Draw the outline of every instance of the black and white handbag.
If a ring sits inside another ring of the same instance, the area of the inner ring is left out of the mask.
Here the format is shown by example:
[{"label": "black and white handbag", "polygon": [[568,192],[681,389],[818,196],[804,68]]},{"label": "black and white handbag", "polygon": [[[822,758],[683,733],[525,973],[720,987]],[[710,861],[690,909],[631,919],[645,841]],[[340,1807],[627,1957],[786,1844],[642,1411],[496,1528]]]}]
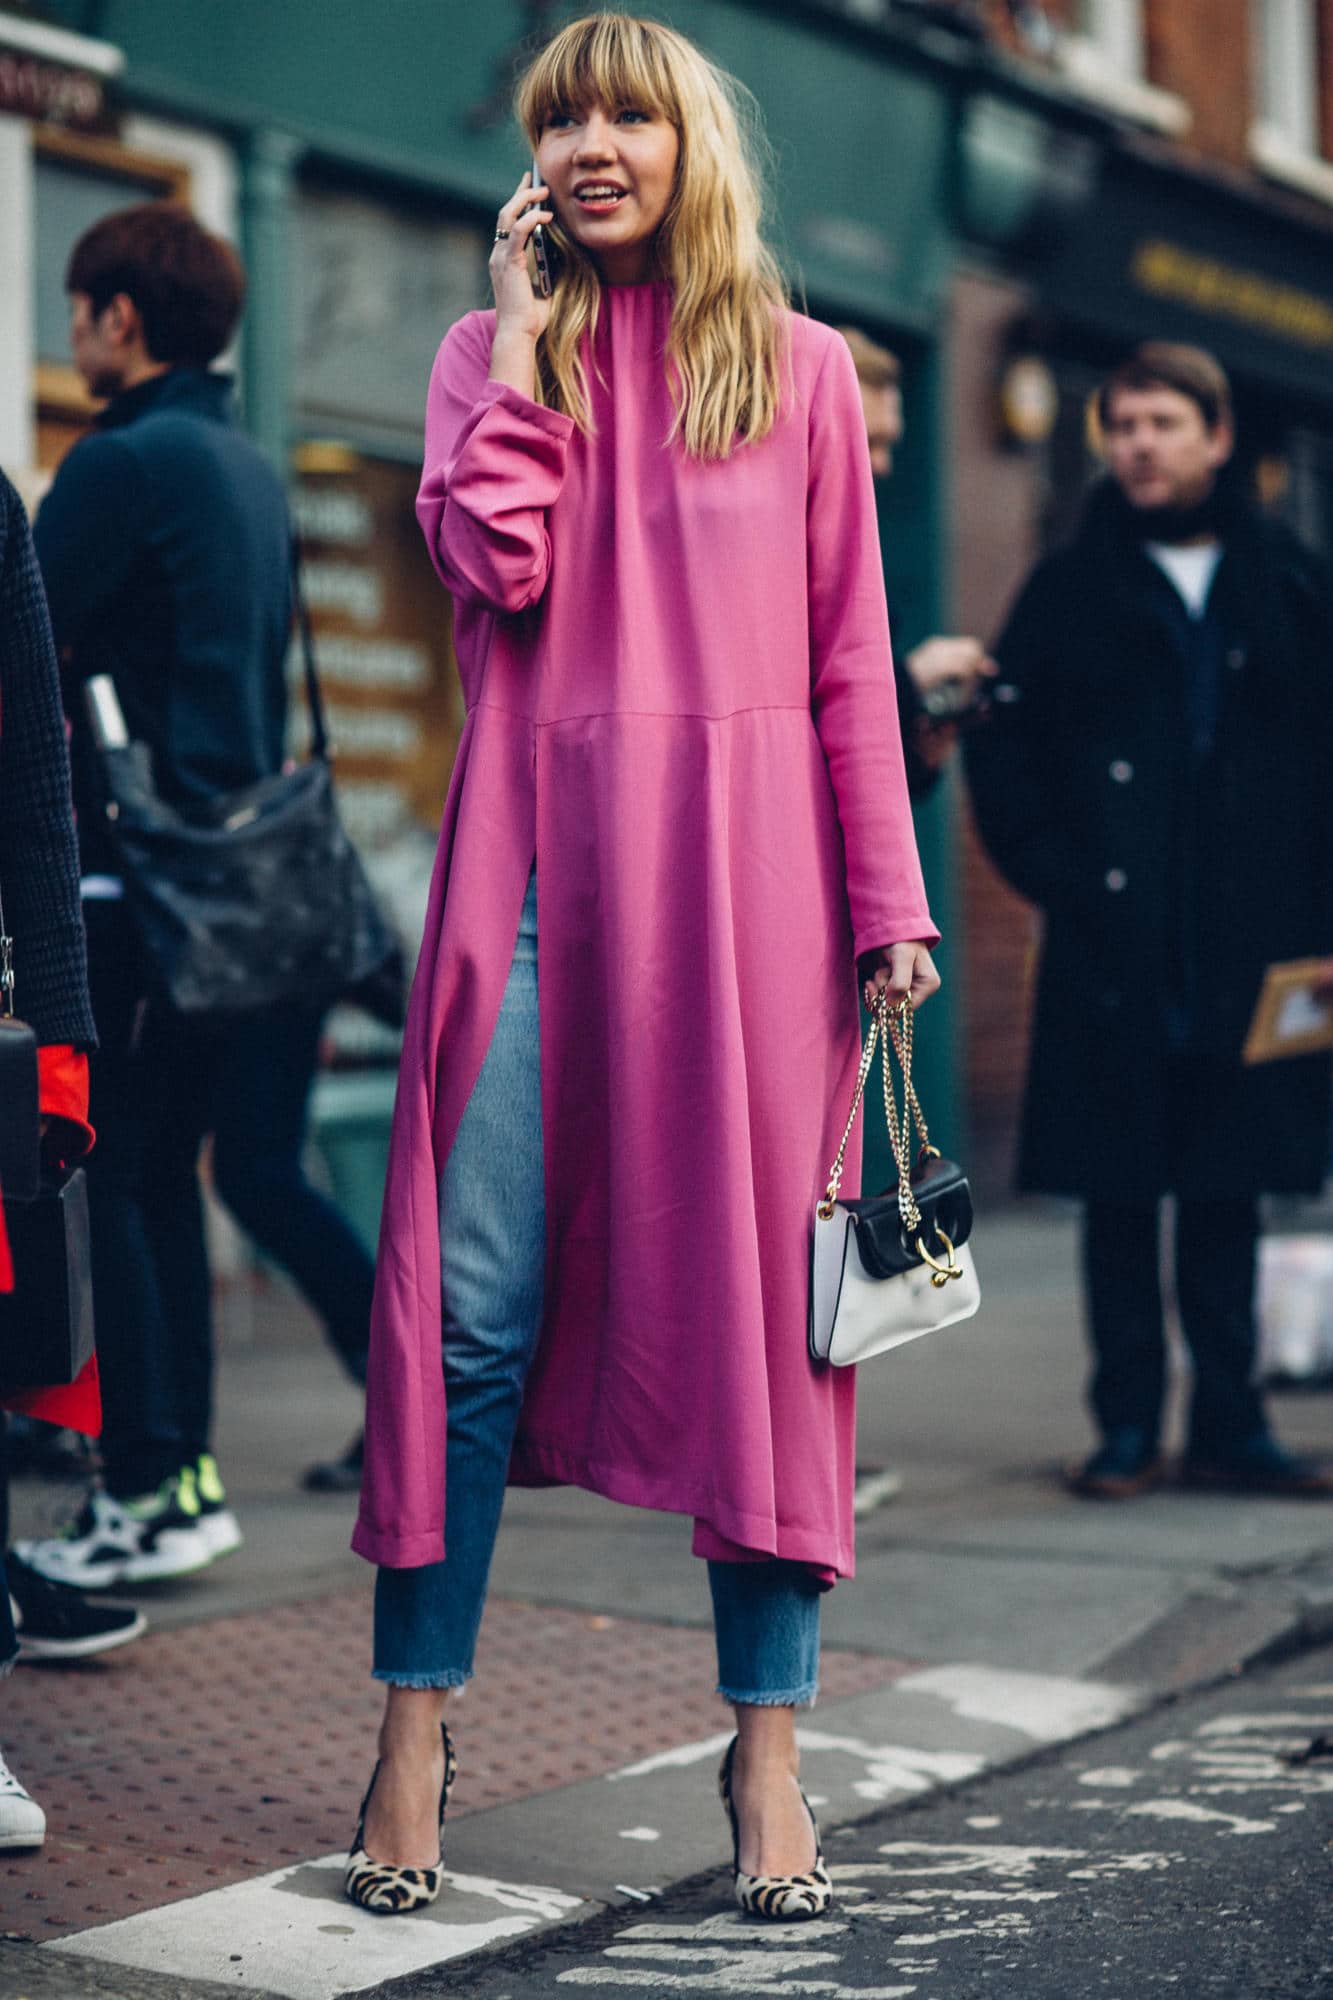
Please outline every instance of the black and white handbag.
[{"label": "black and white handbag", "polygon": [[[852,1105],[825,1194],[816,1207],[811,1248],[808,1335],[811,1358],[837,1366],[854,1364],[976,1314],[980,1303],[979,1281],[968,1243],[973,1221],[971,1193],[963,1170],[932,1147],[912,1079],[913,1011],[907,1000],[894,1007],[880,993],[862,1053]],[[879,1196],[856,1200],[838,1199],[846,1152],[879,1040],[883,1043],[884,1109],[898,1178],[895,1186]],[[903,1109],[899,1116],[893,1085],[891,1056],[896,1056],[903,1076]],[[913,1123],[921,1143],[917,1162],[910,1160]]]}]

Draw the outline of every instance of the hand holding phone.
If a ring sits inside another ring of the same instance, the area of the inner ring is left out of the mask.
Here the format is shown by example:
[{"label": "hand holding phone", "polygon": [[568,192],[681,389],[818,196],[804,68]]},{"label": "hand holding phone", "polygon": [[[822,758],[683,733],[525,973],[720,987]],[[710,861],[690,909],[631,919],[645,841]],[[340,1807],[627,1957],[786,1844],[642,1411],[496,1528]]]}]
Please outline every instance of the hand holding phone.
[{"label": "hand holding phone", "polygon": [[[544,191],[539,180],[535,188],[529,173],[525,171],[511,197],[498,212],[496,232],[488,266],[496,310],[496,339],[503,353],[507,341],[538,341],[544,332],[552,309],[551,297],[543,295],[536,276],[530,240],[543,221],[552,219],[552,211],[543,207]],[[520,358],[516,366],[524,381],[512,383],[528,394],[527,364]],[[550,268],[554,244],[546,244],[548,273],[554,281],[559,271]]]}]

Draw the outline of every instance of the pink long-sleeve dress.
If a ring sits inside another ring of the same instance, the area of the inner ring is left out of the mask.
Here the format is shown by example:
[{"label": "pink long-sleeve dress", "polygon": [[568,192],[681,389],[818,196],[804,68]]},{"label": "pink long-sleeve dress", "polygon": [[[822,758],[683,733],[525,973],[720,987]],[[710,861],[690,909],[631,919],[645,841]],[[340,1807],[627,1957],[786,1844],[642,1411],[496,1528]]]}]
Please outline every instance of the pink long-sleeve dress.
[{"label": "pink long-sleeve dress", "polygon": [[446,1412],[442,1364],[438,1178],[493,1032],[535,856],[547,1243],[546,1309],[510,1469],[515,1484],[574,1483],[625,1502],[694,1515],[696,1553],[736,1559],[778,1555],[833,1576],[852,1572],[853,1375],[812,1365],[806,1350],[807,1259],[812,1216],[844,1121],[859,1050],[855,956],[891,942],[933,939],[907,799],[865,427],[850,353],[831,328],[790,316],[791,395],[765,440],[708,463],[665,441],[674,415],[663,360],[672,295],[651,284],[606,289],[587,357],[594,433],[487,376],[495,315],[471,313],[444,340],[430,384],[419,516],[433,560],[454,601],[456,646],[467,707],[406,1028],[380,1243],[368,1385],[365,1480],[354,1548],[380,1564],[418,1566],[443,1555]]}]

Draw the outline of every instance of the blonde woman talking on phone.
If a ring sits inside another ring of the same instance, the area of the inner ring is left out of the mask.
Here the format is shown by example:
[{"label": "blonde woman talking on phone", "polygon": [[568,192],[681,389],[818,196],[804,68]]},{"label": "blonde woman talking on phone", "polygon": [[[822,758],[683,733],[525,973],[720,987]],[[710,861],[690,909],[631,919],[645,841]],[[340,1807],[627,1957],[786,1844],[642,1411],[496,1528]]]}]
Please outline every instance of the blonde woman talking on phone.
[{"label": "blonde woman talking on phone", "polygon": [[[865,428],[851,355],[837,332],[794,314],[760,230],[760,200],[733,85],[686,40],[659,24],[612,13],[574,22],[538,54],[519,83],[517,114],[538,167],[498,213],[490,272],[496,307],[467,315],[445,337],[430,384],[419,520],[453,607],[466,710],[404,1046],[382,1231],[368,1389],[366,1471],[355,1548],[378,1565],[374,1667],[389,1688],[379,1752],[345,1880],[352,1899],[387,1913],[417,1907],[439,1893],[443,1820],[455,1757],[443,1720],[447,1691],[468,1681],[505,1483],[571,1483],[623,1502],[690,1515],[712,1588],[721,1695],[734,1706],[737,1732],[721,1772],[740,1904],[763,1918],[808,1918],[830,1901],[816,1828],[798,1784],[794,1712],[816,1695],[821,1591],[852,1571],[853,1379],[810,1362],[805,1337],[809,1228],[858,1063],[857,979],[919,1004],[939,984],[903,772]],[[534,286],[528,245],[542,226],[555,279],[549,300]]]}]

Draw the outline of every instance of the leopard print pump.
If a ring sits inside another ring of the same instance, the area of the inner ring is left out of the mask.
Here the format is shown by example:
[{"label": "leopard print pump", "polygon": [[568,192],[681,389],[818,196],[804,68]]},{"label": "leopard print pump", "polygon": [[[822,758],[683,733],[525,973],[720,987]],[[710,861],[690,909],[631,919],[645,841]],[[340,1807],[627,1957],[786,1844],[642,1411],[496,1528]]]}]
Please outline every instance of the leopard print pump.
[{"label": "leopard print pump", "polygon": [[731,1779],[738,1738],[732,1737],[719,1772],[719,1792],[731,1826],[733,1841],[733,1877],[736,1899],[742,1911],[769,1921],[802,1921],[823,1915],[831,1907],[832,1887],[824,1862],[817,1821],[802,1790],[802,1797],[815,1835],[816,1855],[814,1866],[809,1873],[787,1876],[745,1874],[739,1869],[740,1830],[732,1794]]},{"label": "leopard print pump", "polygon": [[366,1854],[363,1845],[365,1814],[380,1767],[378,1760],[361,1804],[354,1840],[344,1876],[344,1892],[348,1899],[373,1913],[385,1915],[407,1914],[424,1907],[437,1899],[443,1880],[443,1834],[449,1791],[456,1777],[457,1761],[447,1727],[441,1723],[445,1765],[439,1812],[441,1859],[432,1867],[403,1867],[375,1861]]}]

